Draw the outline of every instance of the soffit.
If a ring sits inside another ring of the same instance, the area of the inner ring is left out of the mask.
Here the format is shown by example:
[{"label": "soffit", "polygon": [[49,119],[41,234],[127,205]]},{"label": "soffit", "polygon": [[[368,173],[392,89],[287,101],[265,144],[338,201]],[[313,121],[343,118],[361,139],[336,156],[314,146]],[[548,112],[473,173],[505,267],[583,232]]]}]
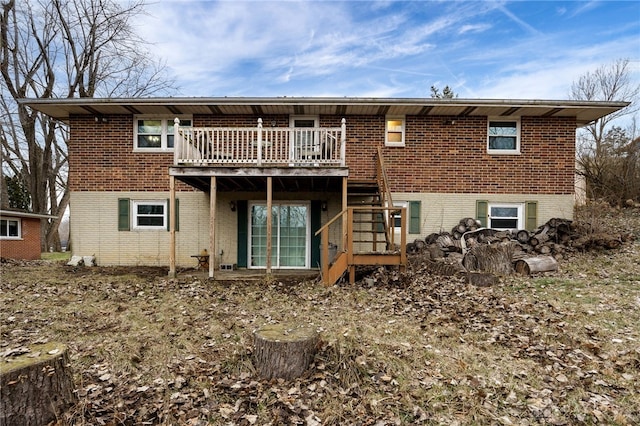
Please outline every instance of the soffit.
[{"label": "soffit", "polygon": [[360,115],[413,115],[458,116],[505,116],[576,117],[577,125],[581,126],[628,106],[625,102],[528,100],[454,99],[408,98],[297,98],[279,97],[277,98],[147,98],[113,99],[90,98],[74,99],[20,99],[21,103],[61,121],[68,121],[71,115],[149,114],[154,115],[189,115],[204,114],[227,115],[335,115],[346,117]]}]

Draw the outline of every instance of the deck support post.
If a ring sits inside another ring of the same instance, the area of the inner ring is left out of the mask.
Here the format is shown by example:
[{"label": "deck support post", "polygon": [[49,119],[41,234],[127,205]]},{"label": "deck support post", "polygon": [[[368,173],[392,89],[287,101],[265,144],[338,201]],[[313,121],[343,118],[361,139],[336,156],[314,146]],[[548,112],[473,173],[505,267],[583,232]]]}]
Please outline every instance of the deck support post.
[{"label": "deck support post", "polygon": [[214,263],[216,246],[215,241],[216,208],[217,200],[217,182],[215,176],[211,176],[210,189],[210,212],[209,235],[209,278],[214,278],[214,273],[215,267]]},{"label": "deck support post", "polygon": [[[343,176],[342,181],[342,211],[346,210],[348,206],[348,178]],[[347,224],[348,218],[345,214],[342,217],[342,249],[344,252],[347,248]]]},{"label": "deck support post", "polygon": [[176,223],[175,219],[176,217],[175,204],[176,206],[175,197],[175,177],[170,175],[170,182],[169,213],[169,228],[170,230],[169,235],[170,239],[169,254],[169,270],[168,275],[171,279],[176,277],[176,248],[175,233]]},{"label": "deck support post", "polygon": [[266,273],[271,275],[272,241],[272,178],[270,175],[267,179],[267,218],[266,253]]}]

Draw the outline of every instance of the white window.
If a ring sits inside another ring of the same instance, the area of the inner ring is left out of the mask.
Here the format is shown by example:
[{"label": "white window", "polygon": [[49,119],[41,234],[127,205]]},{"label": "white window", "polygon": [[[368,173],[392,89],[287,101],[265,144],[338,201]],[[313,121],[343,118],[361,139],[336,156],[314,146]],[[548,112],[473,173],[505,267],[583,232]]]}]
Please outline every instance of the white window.
[{"label": "white window", "polygon": [[17,218],[8,218],[0,220],[0,239],[21,239],[21,220]]},{"label": "white window", "polygon": [[[149,117],[143,116],[134,116],[134,149],[142,151],[159,151],[172,150],[174,146],[174,122],[175,116],[169,117],[161,117],[153,116]],[[181,127],[192,127],[192,122],[191,117],[178,116]]]},{"label": "white window", "polygon": [[385,120],[385,146],[405,146],[405,117],[398,116],[394,117],[388,115]]},{"label": "white window", "polygon": [[[394,230],[398,233],[401,229],[401,215],[398,213],[394,215]],[[404,201],[394,201],[393,204],[394,207],[404,208],[408,208],[408,202]]]},{"label": "white window", "polygon": [[523,204],[489,204],[488,227],[493,229],[514,230],[523,229]]},{"label": "white window", "polygon": [[133,201],[132,205],[133,229],[166,229],[167,225],[167,210],[166,201],[161,201],[146,200],[142,201]]},{"label": "white window", "polygon": [[487,150],[489,154],[520,154],[520,119],[502,118],[490,119],[488,121],[488,127]]}]

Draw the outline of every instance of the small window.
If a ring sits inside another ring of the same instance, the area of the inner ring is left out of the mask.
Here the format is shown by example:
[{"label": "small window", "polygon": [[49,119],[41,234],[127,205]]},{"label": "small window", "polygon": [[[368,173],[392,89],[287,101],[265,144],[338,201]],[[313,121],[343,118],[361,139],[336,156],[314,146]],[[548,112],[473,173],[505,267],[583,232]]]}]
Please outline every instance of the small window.
[{"label": "small window", "polygon": [[[149,151],[160,151],[173,149],[174,145],[174,121],[175,117],[157,118],[159,117],[147,117],[137,116],[134,120],[134,149]],[[180,117],[180,127],[192,127],[192,121],[190,117]]]},{"label": "small window", "polygon": [[21,239],[21,219],[16,219],[8,218],[6,219],[0,219],[0,238],[5,239]]},{"label": "small window", "polygon": [[166,201],[132,201],[133,217],[133,229],[166,229],[167,224],[166,211],[167,213]]},{"label": "small window", "polygon": [[488,134],[487,151],[491,154],[520,154],[520,123],[519,119],[498,119],[494,120],[490,119],[488,123]]},{"label": "small window", "polygon": [[385,124],[385,146],[405,146],[405,117],[386,117]]},{"label": "small window", "polygon": [[488,218],[489,222],[488,227],[494,229],[512,230],[523,229],[523,208],[522,204],[489,204],[489,213]]},{"label": "small window", "polygon": [[[400,231],[401,227],[401,215],[398,213],[394,215],[394,222],[393,226],[396,231]],[[405,208],[409,207],[408,206],[408,202],[404,201],[394,201],[393,204],[394,207]]]}]

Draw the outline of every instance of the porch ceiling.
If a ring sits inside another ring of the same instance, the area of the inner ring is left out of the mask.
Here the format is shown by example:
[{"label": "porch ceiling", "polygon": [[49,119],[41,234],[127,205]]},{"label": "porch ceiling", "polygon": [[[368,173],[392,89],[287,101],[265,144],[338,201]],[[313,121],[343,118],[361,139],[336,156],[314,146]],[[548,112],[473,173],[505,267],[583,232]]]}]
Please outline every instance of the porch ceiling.
[{"label": "porch ceiling", "polygon": [[312,168],[248,168],[204,168],[175,166],[170,168],[169,173],[181,181],[195,188],[205,192],[211,192],[211,177],[216,176],[216,186],[218,192],[266,192],[267,186],[267,178],[272,177],[272,188],[274,192],[340,192],[342,188],[342,178],[348,176],[348,168],[324,168],[320,169]]},{"label": "porch ceiling", "polygon": [[195,98],[147,98],[115,99],[88,98],[76,99],[21,99],[19,102],[45,114],[62,121],[68,121],[71,115],[91,115],[96,116],[116,114],[179,114],[195,115],[200,114],[229,115],[234,114],[263,116],[272,115],[337,115],[346,117],[354,115],[428,115],[451,116],[533,116],[576,117],[577,126],[585,125],[599,118],[623,108],[630,103],[623,102],[548,100],[453,99],[411,98],[318,98],[305,97],[297,98],[286,97],[264,98]]}]

